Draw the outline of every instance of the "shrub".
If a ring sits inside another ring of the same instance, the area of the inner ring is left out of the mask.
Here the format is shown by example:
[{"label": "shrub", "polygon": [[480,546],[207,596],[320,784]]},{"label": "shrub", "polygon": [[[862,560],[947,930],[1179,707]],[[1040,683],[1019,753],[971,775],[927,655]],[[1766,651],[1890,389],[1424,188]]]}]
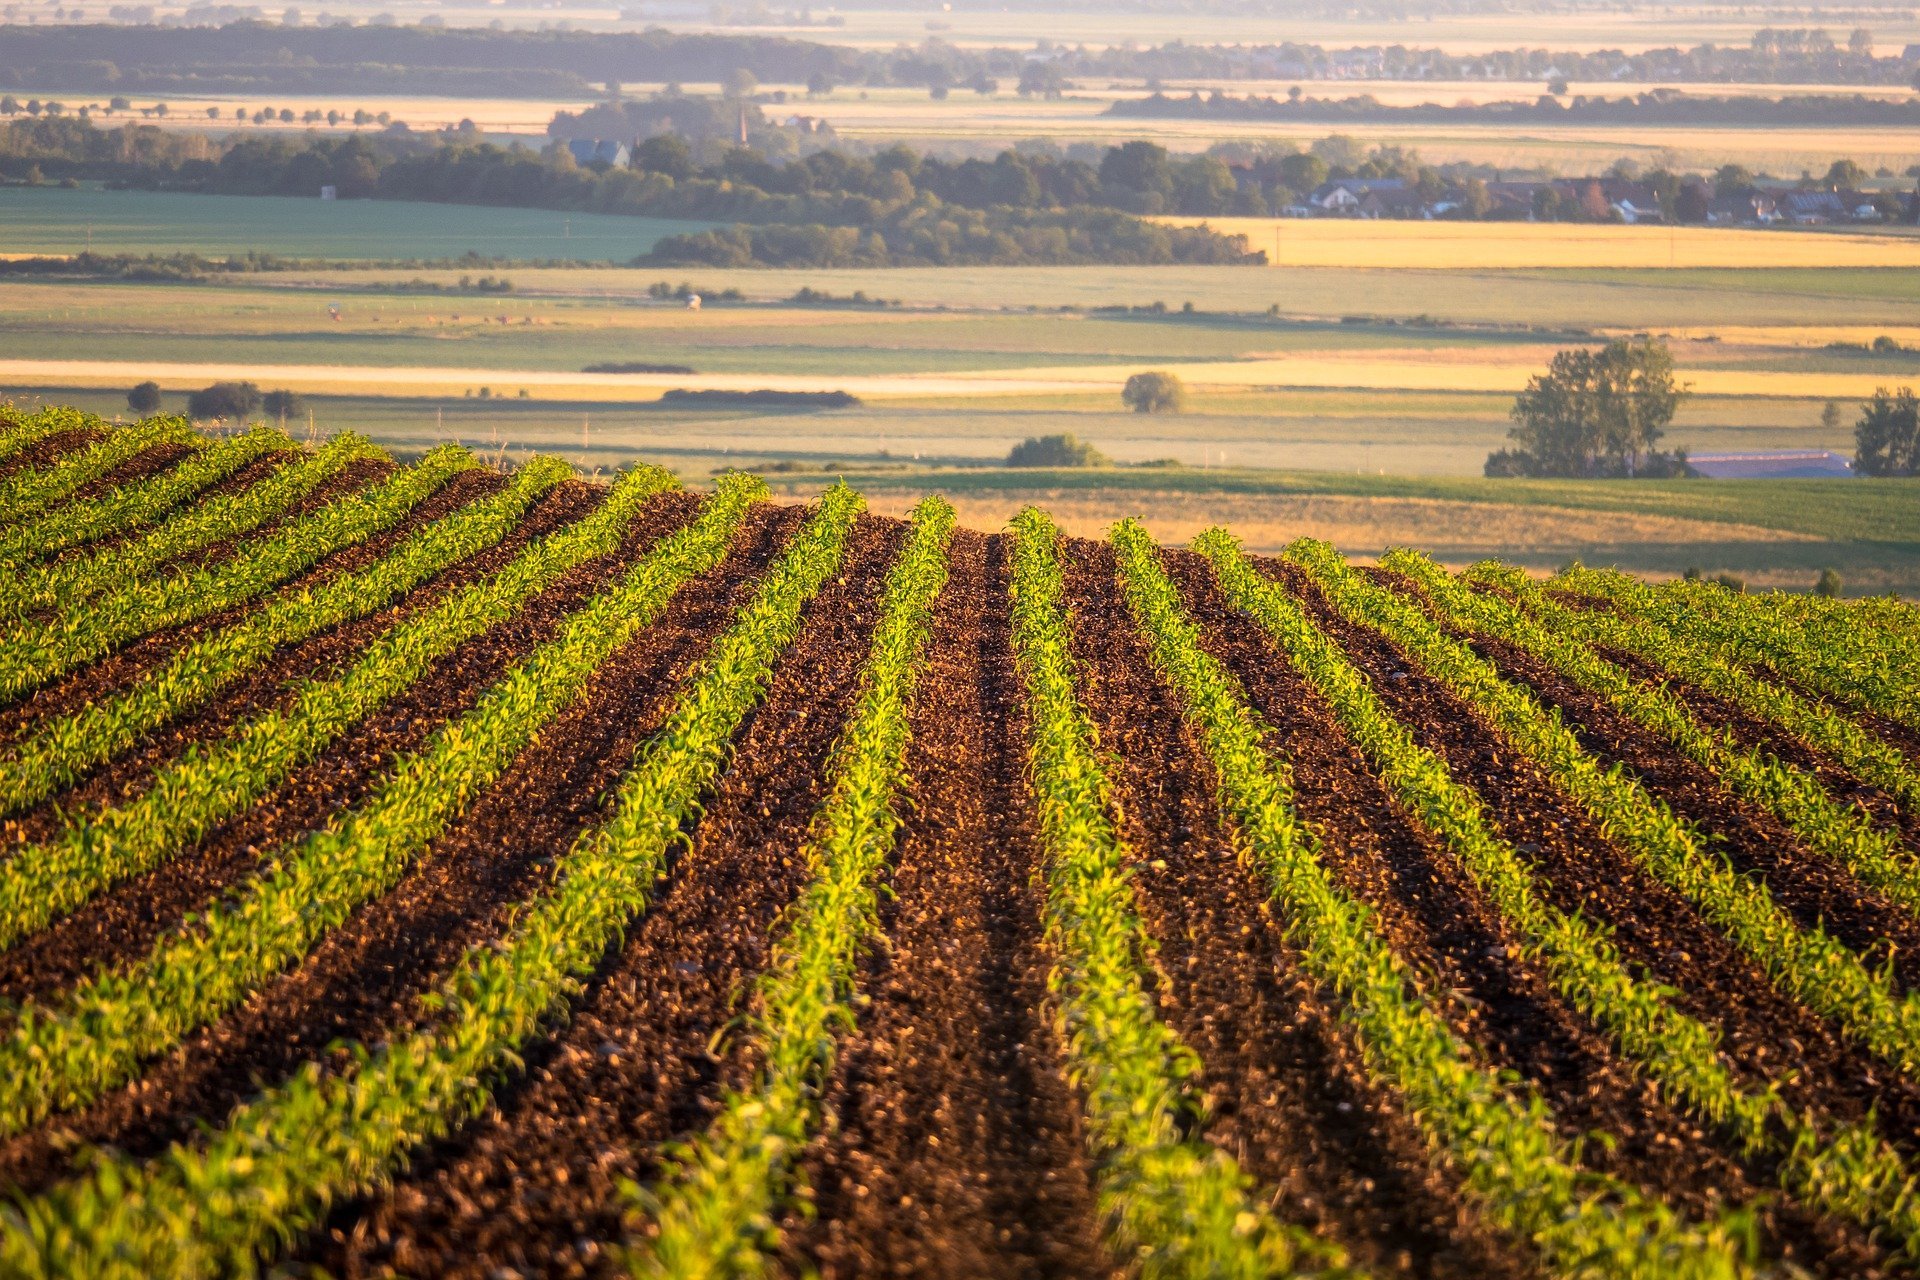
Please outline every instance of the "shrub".
[{"label": "shrub", "polygon": [[1829,567],[1822,570],[1813,589],[1815,595],[1826,597],[1838,597],[1842,594],[1843,584],[1841,575],[1833,568]]},{"label": "shrub", "polygon": [[222,381],[188,395],[188,415],[195,419],[241,419],[254,412],[260,407],[262,398],[259,388],[251,382],[230,382]]},{"label": "shrub", "polygon": [[263,397],[261,406],[266,416],[283,421],[290,418],[297,418],[306,412],[307,406],[303,399],[292,391],[280,389],[269,392]]},{"label": "shrub", "polygon": [[131,411],[144,417],[156,413],[162,405],[161,388],[156,382],[149,380],[137,384],[127,394],[127,403]]},{"label": "shrub", "polygon": [[1040,437],[1028,438],[1010,450],[1006,465],[1014,467],[1095,467],[1108,465],[1109,459],[1092,446],[1079,441],[1072,434],[1057,434]]},{"label": "shrub", "polygon": [[1184,387],[1179,378],[1166,372],[1148,371],[1130,376],[1122,390],[1122,402],[1136,413],[1178,412],[1184,404]]}]

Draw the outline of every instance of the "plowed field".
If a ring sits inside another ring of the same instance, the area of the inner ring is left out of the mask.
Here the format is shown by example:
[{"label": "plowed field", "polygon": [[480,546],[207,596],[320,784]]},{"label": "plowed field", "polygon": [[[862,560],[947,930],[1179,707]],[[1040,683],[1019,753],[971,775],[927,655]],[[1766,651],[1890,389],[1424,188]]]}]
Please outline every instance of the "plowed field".
[{"label": "plowed field", "polygon": [[546,460],[503,474],[452,448],[403,465],[352,439],[320,452],[269,432],[223,438],[51,411],[0,420],[0,1267],[0,1275],[567,1276],[1900,1276],[1920,1265],[1920,612],[1898,601],[1752,595],[1576,568],[1541,582],[1492,562],[1455,574],[1410,551],[1361,567],[1306,539],[1275,559],[1246,556],[1225,530],[1170,548],[1130,521],[1098,540],[1067,538],[1037,509],[997,532],[962,529],[939,497],[884,519],[843,486],[790,506],[738,474],[703,495],[642,467],[599,487]]}]

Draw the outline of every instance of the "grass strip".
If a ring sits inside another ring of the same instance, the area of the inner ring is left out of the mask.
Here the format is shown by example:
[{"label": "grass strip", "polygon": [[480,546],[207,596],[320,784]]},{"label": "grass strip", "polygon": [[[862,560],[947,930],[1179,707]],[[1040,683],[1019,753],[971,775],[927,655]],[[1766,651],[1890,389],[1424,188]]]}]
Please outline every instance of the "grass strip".
[{"label": "grass strip", "polygon": [[268,855],[261,874],[239,891],[164,935],[144,958],[120,970],[103,972],[45,1003],[28,1004],[0,1045],[0,1132],[15,1132],[58,1110],[79,1106],[133,1076],[142,1061],[171,1048],[184,1035],[221,1015],[300,957],[361,905],[385,893],[477,795],[495,782],[546,725],[581,696],[598,664],[655,620],[684,582],[719,565],[750,504],[764,497],[764,486],[750,479],[727,483],[696,521],[662,541],[618,582],[568,618],[557,636],[536,649],[486,690],[468,713],[440,727],[419,750],[399,757],[362,804],[321,829]]},{"label": "grass strip", "polygon": [[298,456],[246,489],[217,496],[180,512],[154,528],[119,544],[61,561],[33,566],[15,577],[0,580],[0,621],[39,608],[71,610],[97,595],[142,578],[172,559],[199,551],[221,540],[241,536],[277,517],[356,460],[387,457],[363,438],[350,433],[336,436],[315,453]]},{"label": "grass strip", "polygon": [[164,473],[122,486],[97,498],[69,504],[34,521],[0,532],[0,572],[16,573],[34,561],[49,560],[67,549],[145,525],[213,484],[218,483],[269,452],[293,448],[292,442],[283,433],[263,428],[211,443]]},{"label": "grass strip", "polygon": [[[1537,617],[1560,633],[1627,652],[1788,732],[1870,784],[1886,792],[1910,812],[1920,814],[1920,771],[1904,753],[1824,702],[1755,673],[1740,657],[1679,619],[1676,625],[1639,618],[1623,619],[1599,611],[1569,608],[1519,571],[1482,564],[1469,571],[1469,579],[1506,589]],[[1608,575],[1580,575],[1584,584]]]},{"label": "grass strip", "polygon": [[373,642],[357,661],[332,678],[299,685],[290,705],[261,712],[160,770],[149,787],[136,797],[87,817],[71,817],[51,841],[19,847],[0,867],[0,950],[9,947],[112,884],[150,870],[250,805],[423,675],[434,663],[519,610],[526,602],[574,566],[617,549],[627,523],[651,495],[674,483],[664,472],[642,467],[624,476],[603,506],[585,520],[532,546],[503,571],[397,623]]},{"label": "grass strip", "polygon": [[[158,418],[112,430],[103,441],[61,459],[44,470],[25,470],[0,480],[0,524],[15,524],[30,520],[71,495],[74,491],[96,480],[150,448],[165,445],[199,446],[200,438],[183,419]],[[99,425],[96,419],[73,425]]]},{"label": "grass strip", "polygon": [[1352,623],[1379,632],[1463,702],[1484,714],[1494,731],[1541,768],[1561,791],[1570,796],[1604,836],[1619,845],[1653,876],[1692,903],[1705,919],[1761,965],[1776,986],[1832,1021],[1869,1048],[1909,1073],[1920,1069],[1920,998],[1901,992],[1890,972],[1873,972],[1858,955],[1818,926],[1804,927],[1776,903],[1763,882],[1737,872],[1695,829],[1680,819],[1621,766],[1607,767],[1581,746],[1573,733],[1529,692],[1505,680],[1494,665],[1448,634],[1415,604],[1360,577],[1329,545],[1303,539],[1290,546],[1286,557],[1307,570],[1335,609]]},{"label": "grass strip", "polygon": [[1657,624],[1696,643],[1710,647],[1723,661],[1767,668],[1813,692],[1874,711],[1916,731],[1920,731],[1920,671],[1911,660],[1913,648],[1845,621],[1810,632],[1807,628],[1781,624],[1781,618],[1745,602],[1745,597],[1708,582],[1680,582],[1656,588],[1621,575],[1582,569],[1566,574],[1560,584],[1607,599],[1637,618]]},{"label": "grass strip", "polygon": [[[1215,529],[1198,542],[1232,601],[1267,629],[1281,653],[1324,700],[1406,816],[1438,836],[1521,941],[1523,960],[1541,964],[1557,992],[1608,1036],[1621,1054],[1694,1115],[1724,1131],[1747,1157],[1765,1152],[1776,1161],[1780,1182],[1810,1205],[1897,1233],[1911,1256],[1920,1257],[1920,1205],[1903,1158],[1867,1125],[1843,1125],[1794,1114],[1781,1104],[1775,1084],[1749,1088],[1722,1058],[1717,1030],[1675,1008],[1666,989],[1633,977],[1600,923],[1560,911],[1539,897],[1533,872],[1511,843],[1499,837],[1475,790],[1458,780],[1440,755],[1418,745],[1361,672],[1288,594],[1256,575],[1228,534]],[[1160,642],[1170,646],[1188,681],[1204,680],[1220,705],[1244,709],[1244,699],[1224,671],[1198,650],[1196,634],[1146,545],[1128,550]],[[1229,722],[1235,761],[1258,744]]]},{"label": "grass strip", "polygon": [[1117,830],[1112,792],[1093,725],[1079,701],[1056,526],[1044,512],[1029,507],[1014,519],[1013,645],[1030,712],[1029,772],[1046,860],[1045,934],[1056,958],[1049,979],[1070,1077],[1083,1094],[1098,1171],[1098,1198],[1117,1244],[1115,1251],[1147,1277],[1269,1277],[1338,1267],[1343,1258],[1296,1226],[1277,1220],[1233,1157],[1197,1136],[1206,1116],[1197,1055],[1158,1016],[1151,990],[1165,981],[1155,970],[1155,948],[1138,911],[1127,868],[1136,858]]},{"label": "grass strip", "polygon": [[[529,901],[505,938],[469,950],[429,1004],[432,1015],[420,1028],[371,1051],[357,1046],[352,1068],[327,1076],[314,1064],[232,1113],[224,1127],[142,1164],[105,1152],[87,1175],[0,1211],[0,1272],[23,1277],[86,1275],[103,1279],[248,1273],[260,1257],[319,1221],[330,1202],[386,1177],[415,1148],[484,1110],[496,1082],[518,1067],[521,1046],[563,1012],[633,919],[646,911],[672,848],[725,765],[733,736],[770,685],[774,664],[798,632],[804,606],[843,565],[845,541],[863,504],[854,492],[836,485],[770,569],[753,599],[685,680],[664,725],[642,744],[616,790],[609,818],[583,832],[555,867],[550,887]],[[737,497],[764,495],[743,479],[728,479]]]},{"label": "grass strip", "polygon": [[[206,705],[222,690],[265,661],[276,651],[395,602],[433,575],[505,538],[535,500],[573,473],[567,463],[554,457],[535,457],[497,493],[475,501],[419,529],[374,564],[323,582],[310,591],[277,596],[234,624],[192,640],[128,686],[74,712],[45,720],[0,761],[0,813],[16,811],[79,779],[86,769],[110,759],[175,717]],[[0,947],[7,942],[6,911],[0,906]]]},{"label": "grass strip", "polygon": [[762,1064],[749,1091],[731,1095],[700,1138],[680,1148],[658,1191],[631,1193],[651,1223],[647,1240],[624,1259],[635,1275],[671,1277],[749,1276],[764,1269],[766,1248],[778,1238],[777,1213],[792,1185],[791,1166],[818,1122],[818,1094],[836,1059],[838,1032],[853,1025],[858,958],[878,928],[878,883],[893,848],[898,821],[894,798],[903,778],[917,674],[931,627],[933,604],[947,579],[946,546],[955,515],[944,499],[929,496],[916,507],[909,543],[889,575],[857,702],[834,745],[830,762],[831,790],[813,819],[811,835],[801,855],[812,873],[774,946],[768,970],[756,983],[757,1009],[749,1031]]},{"label": "grass strip", "polygon": [[[1863,810],[1834,801],[1816,776],[1762,751],[1742,749],[1727,729],[1707,727],[1669,688],[1645,684],[1568,633],[1573,612],[1523,588],[1541,620],[1536,620],[1503,598],[1470,590],[1422,554],[1397,550],[1382,562],[1419,586],[1436,608],[1458,625],[1518,646],[1605,701],[1626,718],[1665,740],[1683,755],[1713,773],[1737,798],[1771,812],[1811,849],[1841,865],[1874,890],[1912,910],[1920,910],[1920,866],[1897,835],[1877,827]],[[1680,652],[1670,654],[1666,668],[1694,683],[1722,664]],[[1598,631],[1632,630],[1633,624],[1607,617]],[[1483,570],[1483,579],[1499,572]]]},{"label": "grass strip", "polygon": [[190,568],[160,579],[126,584],[103,597],[64,611],[58,618],[0,648],[0,702],[11,701],[133,639],[164,627],[176,626],[252,600],[332,554],[390,528],[455,475],[480,465],[466,449],[449,445],[432,450],[415,466],[400,471],[368,493],[352,495],[240,548],[233,558],[211,566]]}]

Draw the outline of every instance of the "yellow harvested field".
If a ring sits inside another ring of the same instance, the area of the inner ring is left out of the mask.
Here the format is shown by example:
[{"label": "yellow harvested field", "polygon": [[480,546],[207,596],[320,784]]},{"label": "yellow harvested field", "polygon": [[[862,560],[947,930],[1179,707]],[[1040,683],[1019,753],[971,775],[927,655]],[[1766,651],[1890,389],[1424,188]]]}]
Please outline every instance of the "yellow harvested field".
[{"label": "yellow harvested field", "polygon": [[[1544,368],[1556,347],[1530,344],[1483,350],[1397,348],[1309,352],[1244,360],[1055,366],[996,370],[862,375],[753,373],[703,374],[586,374],[571,371],[356,365],[284,365],[43,360],[0,360],[0,385],[19,388],[119,388],[152,377],[167,391],[194,389],[217,379],[242,379],[312,394],[461,397],[485,387],[495,396],[625,403],[651,403],[666,389],[712,390],[843,391],[874,401],[1117,393],[1129,375],[1151,367],[1173,372],[1195,389],[1334,389],[1511,394]],[[1679,374],[1697,395],[1864,399],[1888,380],[1884,373],[1781,372],[1683,367]]]},{"label": "yellow harvested field", "polygon": [[1270,265],[1297,267],[1416,269],[1667,268],[1920,268],[1920,237],[1861,233],[1694,227],[1654,227],[1552,223],[1495,223],[1340,219],[1160,218],[1169,225],[1207,225],[1222,233],[1245,235],[1251,248],[1268,252]]}]

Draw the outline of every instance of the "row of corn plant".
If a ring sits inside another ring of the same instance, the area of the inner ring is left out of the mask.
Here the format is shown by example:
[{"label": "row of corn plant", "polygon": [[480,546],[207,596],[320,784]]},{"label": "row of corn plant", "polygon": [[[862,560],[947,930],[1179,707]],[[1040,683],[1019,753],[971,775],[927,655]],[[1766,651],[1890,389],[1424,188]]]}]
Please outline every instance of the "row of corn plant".
[{"label": "row of corn plant", "polygon": [[123,586],[95,600],[69,607],[47,624],[16,635],[0,651],[0,702],[10,701],[134,639],[164,627],[180,625],[250,601],[334,553],[387,530],[457,474],[479,464],[466,449],[448,444],[436,449],[365,494],[354,494],[242,546],[229,560]]},{"label": "row of corn plant", "polygon": [[6,462],[39,441],[69,428],[59,416],[44,411],[28,415],[22,415],[8,406],[0,405],[0,463]]},{"label": "row of corn plant", "polygon": [[201,439],[184,420],[166,418],[149,420],[114,430],[92,446],[62,458],[47,468],[20,471],[0,481],[0,524],[15,524],[33,519],[83,486],[98,480],[144,451],[161,446],[199,446]]},{"label": "row of corn plant", "polygon": [[1046,514],[1031,507],[1016,517],[1012,613],[1014,653],[1025,686],[1029,719],[1029,781],[1038,811],[1045,864],[1045,934],[1055,958],[1049,977],[1069,1074],[1082,1093],[1098,1172],[1098,1200],[1117,1244],[1115,1251],[1148,1277],[1256,1277],[1337,1268],[1340,1256],[1295,1225],[1279,1221],[1233,1157],[1197,1136],[1206,1116],[1198,1057],[1159,1016],[1151,990],[1165,983],[1126,868],[1137,860],[1116,826],[1114,799],[1093,725],[1077,695],[1079,677],[1065,605],[1058,530]]},{"label": "row of corn plant", "polygon": [[764,485],[745,479],[727,482],[695,522],[663,540],[619,581],[569,617],[556,637],[541,645],[483,692],[472,710],[437,729],[421,749],[399,756],[362,803],[322,829],[265,855],[260,875],[218,904],[167,932],[145,956],[118,970],[102,972],[47,1001],[24,1006],[0,1044],[0,1132],[15,1132],[54,1111],[83,1104],[133,1075],[142,1061],[171,1048],[181,1037],[224,1013],[302,956],[358,907],[386,893],[426,849],[586,688],[597,666],[656,619],[683,583],[719,565],[750,504],[765,497]]},{"label": "row of corn plant", "polygon": [[[1374,1072],[1403,1097],[1433,1146],[1451,1159],[1472,1197],[1490,1221],[1533,1245],[1556,1275],[1741,1276],[1751,1236],[1747,1214],[1696,1226],[1632,1186],[1581,1169],[1577,1147],[1559,1138],[1552,1109],[1530,1088],[1511,1087],[1451,1029],[1420,992],[1416,978],[1375,928],[1371,908],[1336,887],[1321,861],[1318,840],[1297,816],[1289,769],[1261,748],[1262,727],[1232,676],[1200,648],[1198,636],[1144,529],[1129,521],[1114,531],[1124,588],[1161,673],[1180,698],[1213,768],[1223,811],[1236,831],[1244,858],[1265,881],[1308,972],[1341,996],[1341,1012]],[[1216,529],[1200,544],[1215,564],[1224,589],[1238,602],[1248,597],[1252,572],[1229,537]]]},{"label": "row of corn plant", "polygon": [[947,578],[946,545],[955,517],[945,500],[929,496],[916,509],[909,544],[889,575],[858,699],[831,752],[830,791],[816,815],[802,856],[811,872],[756,987],[757,1009],[751,1021],[752,1050],[762,1063],[750,1090],[730,1096],[701,1138],[680,1150],[660,1189],[640,1199],[652,1225],[646,1245],[628,1258],[636,1274],[689,1277],[756,1274],[791,1182],[791,1166],[816,1125],[818,1092],[835,1062],[838,1033],[853,1024],[857,957],[878,929],[878,883],[891,853],[898,824],[895,794],[903,779],[917,673],[930,629],[933,605]]},{"label": "row of corn plant", "polygon": [[15,573],[34,561],[49,560],[67,549],[143,526],[270,452],[292,449],[292,441],[282,432],[261,428],[213,443],[163,473],[125,485],[93,499],[70,502],[30,522],[0,532],[0,572]]},{"label": "row of corn plant", "polygon": [[1896,833],[1879,828],[1861,808],[1836,802],[1815,775],[1761,751],[1742,748],[1726,728],[1704,725],[1680,697],[1666,687],[1645,684],[1577,639],[1550,629],[1501,597],[1470,590],[1422,554],[1397,550],[1382,562],[1420,587],[1430,602],[1456,625],[1515,644],[1602,699],[1627,719],[1662,738],[1682,754],[1717,776],[1732,794],[1773,814],[1813,850],[1845,867],[1866,884],[1909,909],[1920,910],[1920,866]]},{"label": "row of corn plant", "polygon": [[[1920,1202],[1903,1158],[1867,1125],[1841,1125],[1795,1114],[1780,1104],[1776,1084],[1748,1086],[1723,1058],[1717,1031],[1675,1007],[1667,989],[1633,977],[1600,923],[1560,911],[1539,896],[1533,871],[1510,842],[1500,837],[1474,789],[1457,779],[1442,757],[1418,744],[1355,665],[1288,594],[1257,575],[1228,534],[1215,529],[1198,541],[1229,598],[1270,633],[1282,655],[1320,695],[1406,817],[1436,835],[1520,940],[1523,961],[1541,964],[1557,992],[1609,1037],[1620,1053],[1688,1111],[1719,1129],[1748,1157],[1765,1153],[1776,1161],[1782,1184],[1821,1209],[1894,1231],[1910,1254],[1920,1259]],[[1224,794],[1258,799],[1264,793],[1227,776],[1271,767],[1283,785],[1279,763],[1262,760],[1245,701],[1222,668],[1197,648],[1197,637],[1142,532],[1128,527],[1116,535],[1137,612],[1162,650],[1161,662],[1187,694],[1194,718],[1220,743],[1214,755]]]},{"label": "row of corn plant", "polygon": [[641,467],[623,476],[603,506],[586,519],[533,545],[500,572],[394,624],[337,676],[300,684],[289,705],[261,712],[160,770],[141,794],[90,815],[71,815],[51,840],[18,848],[0,867],[0,950],[10,946],[114,883],[148,871],[246,808],[424,675],[433,664],[512,615],[571,568],[616,549],[632,516],[651,495],[672,484],[670,475]]},{"label": "row of corn plant", "polygon": [[256,483],[183,509],[148,531],[112,545],[54,562],[36,565],[0,581],[0,621],[31,611],[57,608],[72,611],[83,602],[144,577],[171,560],[200,551],[224,539],[242,536],[277,518],[355,461],[387,458],[386,454],[362,437],[347,433],[334,437],[317,451],[293,458]]},{"label": "row of corn plant", "polygon": [[1616,573],[1580,569],[1566,574],[1559,584],[1607,599],[1636,618],[1655,623],[1691,641],[1708,646],[1726,661],[1769,668],[1812,692],[1859,705],[1920,732],[1920,673],[1911,662],[1898,661],[1883,641],[1844,625],[1817,639],[1735,603],[1739,598],[1712,583],[1688,582],[1657,588]]},{"label": "row of corn plant", "polygon": [[323,582],[310,591],[273,596],[258,610],[224,628],[190,641],[129,685],[70,714],[49,718],[0,760],[0,813],[18,810],[77,780],[86,769],[110,759],[168,720],[206,705],[221,691],[264,662],[277,650],[396,602],[433,575],[493,545],[513,530],[533,502],[572,474],[569,465],[554,457],[536,457],[499,492],[475,501],[419,529],[374,564]]},{"label": "row of corn plant", "polygon": [[310,1066],[233,1111],[223,1126],[143,1164],[106,1153],[85,1176],[0,1210],[0,1272],[18,1276],[185,1277],[240,1273],[322,1217],[329,1203],[387,1177],[417,1148],[484,1110],[498,1081],[519,1067],[524,1044],[558,1020],[632,922],[647,910],[676,844],[725,765],[733,736],[769,688],[775,664],[799,630],[804,607],[843,566],[845,541],[862,504],[852,491],[835,486],[766,574],[752,600],[683,681],[661,728],[642,743],[616,788],[606,820],[586,829],[557,861],[548,886],[521,908],[505,936],[469,950],[427,1004],[419,1026],[371,1050],[355,1046],[352,1065],[332,1075]]},{"label": "row of corn plant", "polygon": [[1500,588],[1520,602],[1533,616],[1559,634],[1630,654],[1738,707],[1761,720],[1776,725],[1868,783],[1886,792],[1911,813],[1920,814],[1920,770],[1903,752],[1829,704],[1755,672],[1714,645],[1654,622],[1569,607],[1518,570],[1483,563],[1468,572],[1470,582]]},{"label": "row of corn plant", "polygon": [[1877,972],[1820,926],[1804,927],[1776,902],[1762,880],[1737,872],[1700,832],[1679,818],[1624,768],[1604,766],[1531,692],[1503,678],[1495,665],[1443,630],[1419,606],[1357,575],[1329,545],[1302,539],[1286,555],[1313,576],[1334,608],[1350,622],[1379,632],[1462,701],[1483,713],[1494,731],[1542,768],[1560,790],[1571,797],[1598,829],[1625,850],[1656,879],[1690,901],[1708,921],[1762,966],[1774,984],[1907,1072],[1920,1071],[1920,998],[1902,992],[1891,972]]}]

